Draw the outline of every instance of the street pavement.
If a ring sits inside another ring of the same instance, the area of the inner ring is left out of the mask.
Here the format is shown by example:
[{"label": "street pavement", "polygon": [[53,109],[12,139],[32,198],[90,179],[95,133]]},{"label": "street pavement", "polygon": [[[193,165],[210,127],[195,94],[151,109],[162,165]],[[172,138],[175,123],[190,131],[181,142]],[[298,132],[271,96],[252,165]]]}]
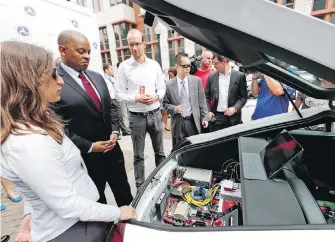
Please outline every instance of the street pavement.
[{"label": "street pavement", "polygon": [[[22,201],[18,203],[12,203],[8,198],[2,186],[1,188],[1,203],[4,203],[7,207],[5,210],[0,212],[1,218],[1,236],[8,234],[11,236],[10,242],[14,240],[19,230],[19,229],[23,214],[23,206],[24,202]],[[136,194],[136,189],[134,176],[133,163],[133,157],[132,144],[130,136],[126,136],[121,138],[119,142],[123,151],[125,159],[125,165],[128,178],[133,196],[137,195]],[[152,147],[151,140],[148,134],[146,138],[145,151],[145,176],[147,177],[152,172],[155,167],[154,157],[154,153]],[[249,99],[247,103],[242,112],[242,119],[244,123],[249,122],[254,109],[256,103],[256,99]],[[171,133],[167,131],[164,131],[164,148],[166,156],[171,152],[172,146]],[[109,188],[107,184],[105,193],[106,195],[108,204],[116,205],[115,200],[110,188]]]}]

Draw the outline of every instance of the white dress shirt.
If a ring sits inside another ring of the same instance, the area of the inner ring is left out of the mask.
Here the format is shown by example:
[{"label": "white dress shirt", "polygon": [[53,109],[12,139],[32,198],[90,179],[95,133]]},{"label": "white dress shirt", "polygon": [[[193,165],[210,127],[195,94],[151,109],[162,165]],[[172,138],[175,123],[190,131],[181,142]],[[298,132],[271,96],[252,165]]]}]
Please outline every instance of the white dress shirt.
[{"label": "white dress shirt", "polygon": [[[116,85],[118,91],[117,96],[118,101],[127,101],[129,111],[136,112],[146,112],[151,111],[160,107],[160,100],[162,100],[165,94],[166,88],[164,80],[164,76],[161,69],[160,65],[155,61],[145,57],[145,62],[142,64],[139,63],[132,57],[125,61],[120,64],[118,72],[118,77]],[[145,94],[156,94],[160,99],[151,105],[147,105],[135,102],[135,97],[140,94],[140,89],[141,85],[145,87]]]},{"label": "white dress shirt", "polygon": [[[189,89],[188,80],[187,76],[184,78],[185,84],[184,83],[188,99],[189,104],[188,107],[188,115],[186,116],[190,116],[192,112],[192,110],[189,94]],[[178,88],[179,92],[179,96],[180,98],[180,94],[182,86],[182,78],[181,80],[178,76],[177,78]]]},{"label": "white dress shirt", "polygon": [[217,111],[220,112],[224,112],[228,107],[228,96],[230,80],[231,72],[231,67],[225,76],[223,73],[219,73],[219,97]]},{"label": "white dress shirt", "polygon": [[[80,73],[72,68],[62,63],[59,64],[63,67],[63,68],[78,84],[86,91],[82,83],[82,81],[79,77],[79,75]],[[104,79],[106,83],[107,87],[112,99],[112,92],[114,95],[114,90],[111,82]],[[83,73],[88,81],[92,84],[91,85],[99,98],[100,102],[101,101],[101,97],[100,97],[99,93],[95,87],[95,86],[87,76],[83,71]],[[93,143],[90,148],[88,152],[89,153],[91,153],[93,149],[94,143]],[[119,134],[119,132],[115,131],[113,133]]]},{"label": "white dress shirt", "polygon": [[[24,212],[31,212],[31,238],[33,242],[40,241],[49,241],[60,235],[72,226],[79,221],[101,221],[108,222],[118,220],[120,215],[120,209],[114,206],[97,203],[99,196],[98,190],[88,174],[79,150],[65,134],[62,144],[58,144],[51,136],[29,132],[23,125],[19,125],[24,131],[17,131],[25,135],[18,135],[10,134],[1,147],[1,176],[11,180],[16,186],[24,197],[26,207]],[[41,128],[33,127],[33,129],[43,132]]]}]

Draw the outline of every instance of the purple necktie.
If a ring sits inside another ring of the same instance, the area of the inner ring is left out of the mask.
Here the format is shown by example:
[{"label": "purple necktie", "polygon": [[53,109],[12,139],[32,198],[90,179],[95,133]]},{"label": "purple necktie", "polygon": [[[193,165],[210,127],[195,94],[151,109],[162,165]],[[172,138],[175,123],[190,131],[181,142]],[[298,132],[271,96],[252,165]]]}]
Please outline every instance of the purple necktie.
[{"label": "purple necktie", "polygon": [[80,72],[79,77],[81,80],[85,90],[88,95],[94,103],[97,109],[101,112],[102,112],[102,105],[98,96],[91,84],[83,73],[81,73]]}]

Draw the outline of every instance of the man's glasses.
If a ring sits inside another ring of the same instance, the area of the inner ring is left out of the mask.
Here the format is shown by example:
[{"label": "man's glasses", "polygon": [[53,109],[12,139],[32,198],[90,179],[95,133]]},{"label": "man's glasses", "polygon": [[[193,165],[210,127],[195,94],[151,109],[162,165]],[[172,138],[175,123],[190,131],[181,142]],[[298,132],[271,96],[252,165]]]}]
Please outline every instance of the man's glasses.
[{"label": "man's glasses", "polygon": [[137,48],[141,46],[143,44],[141,43],[128,43],[128,45],[131,49],[132,48],[136,47]]},{"label": "man's glasses", "polygon": [[179,65],[182,67],[186,69],[186,68],[190,68],[192,66],[189,64],[185,64],[183,65]]}]

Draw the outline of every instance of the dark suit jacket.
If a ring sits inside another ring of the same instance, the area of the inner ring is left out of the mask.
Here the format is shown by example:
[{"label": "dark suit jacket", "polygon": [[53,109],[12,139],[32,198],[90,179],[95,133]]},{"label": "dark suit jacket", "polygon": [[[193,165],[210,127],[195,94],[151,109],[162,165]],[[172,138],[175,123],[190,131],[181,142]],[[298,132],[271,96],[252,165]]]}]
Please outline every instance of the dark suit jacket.
[{"label": "dark suit jacket", "polygon": [[55,104],[55,109],[58,114],[61,115],[66,123],[66,134],[80,150],[83,155],[88,152],[94,142],[108,140],[113,131],[119,131],[119,121],[117,113],[117,107],[114,102],[112,102],[105,80],[100,74],[92,71],[85,71],[86,76],[90,79],[91,83],[94,85],[100,96],[102,104],[102,113],[98,111],[95,105],[84,89],[59,65],[57,71],[64,81],[61,94],[61,100]]},{"label": "dark suit jacket", "polygon": [[[231,72],[229,88],[228,95],[228,107],[235,107],[238,112],[230,117],[231,124],[234,125],[241,123],[241,111],[247,101],[247,88],[246,79],[244,73],[239,72],[232,69]],[[219,98],[219,72],[215,72],[215,73],[208,77],[205,94],[206,96],[206,100],[209,107],[210,103],[211,98],[212,100],[212,106],[208,108],[214,113],[218,110],[217,109]]]},{"label": "dark suit jacket", "polygon": [[[195,123],[197,129],[200,134],[201,132],[201,124],[203,121],[207,121],[207,117],[208,113],[203,87],[200,78],[195,76],[189,75],[188,78],[188,83],[189,97],[192,109],[192,113]],[[181,104],[179,96],[179,90],[177,81],[176,77],[167,82],[166,87],[166,92],[163,101],[163,107],[168,111],[171,116],[171,126],[172,136],[175,138],[179,138],[181,134],[181,121],[182,117],[180,114],[176,114],[175,111],[176,107]]]}]

